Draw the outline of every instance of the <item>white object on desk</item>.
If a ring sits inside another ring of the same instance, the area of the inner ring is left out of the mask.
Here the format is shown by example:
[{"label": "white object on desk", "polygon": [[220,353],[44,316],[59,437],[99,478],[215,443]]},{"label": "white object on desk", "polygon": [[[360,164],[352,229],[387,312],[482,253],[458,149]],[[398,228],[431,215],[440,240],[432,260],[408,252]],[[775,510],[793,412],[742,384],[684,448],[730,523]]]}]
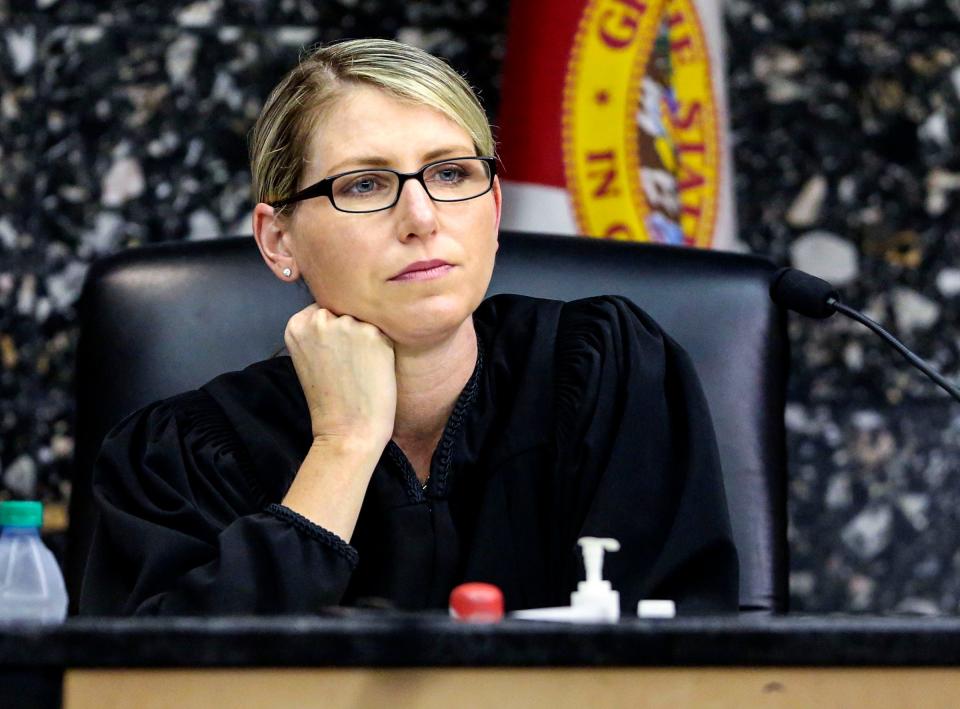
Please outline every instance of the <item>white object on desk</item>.
[{"label": "white object on desk", "polygon": [[637,609],[638,618],[665,619],[674,618],[676,615],[676,609],[674,601],[665,599],[644,599],[639,601]]},{"label": "white object on desk", "polygon": [[579,582],[577,590],[571,594],[571,606],[522,610],[511,613],[511,617],[530,620],[595,623],[600,622],[617,622],[620,616],[620,604],[619,593],[613,590],[610,582],[602,578],[603,559],[605,551],[619,551],[620,543],[614,538],[582,537],[577,541],[582,551],[586,576],[584,581]]},{"label": "white object on desk", "polygon": [[585,606],[576,607],[572,606],[563,606],[561,607],[553,607],[529,609],[515,611],[508,614],[513,618],[527,620],[578,623],[600,623],[611,622],[609,614],[605,608]]},{"label": "white object on desk", "polygon": [[603,579],[602,569],[605,551],[617,552],[621,548],[618,540],[612,538],[582,537],[578,541],[582,551],[586,576],[585,581],[579,582],[577,590],[571,594],[571,606],[575,608],[589,608],[601,611],[609,621],[616,622],[620,616],[620,603],[619,592],[613,590],[610,582]]}]

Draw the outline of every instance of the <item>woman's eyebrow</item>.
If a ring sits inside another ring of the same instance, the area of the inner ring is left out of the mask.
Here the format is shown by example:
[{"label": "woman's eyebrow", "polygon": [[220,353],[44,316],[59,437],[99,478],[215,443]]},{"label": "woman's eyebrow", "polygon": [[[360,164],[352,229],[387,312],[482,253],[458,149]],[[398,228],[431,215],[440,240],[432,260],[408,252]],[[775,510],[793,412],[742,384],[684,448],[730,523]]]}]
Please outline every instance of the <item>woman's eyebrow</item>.
[{"label": "woman's eyebrow", "polygon": [[354,157],[348,158],[337,163],[329,169],[329,174],[336,174],[343,171],[350,165],[376,167],[389,167],[390,161],[385,158],[378,156],[370,156],[368,157]]},{"label": "woman's eyebrow", "polygon": [[440,158],[444,156],[453,155],[465,157],[472,155],[475,151],[472,147],[468,148],[461,145],[456,145],[436,149],[424,154],[422,158],[424,162],[428,162],[434,159]]},{"label": "woman's eyebrow", "polygon": [[[361,169],[365,167],[391,167],[391,161],[381,156],[363,156],[348,158],[337,163],[330,168],[328,174],[336,174],[344,171],[349,165],[354,165]],[[470,156],[475,152],[473,148],[468,148],[462,145],[440,147],[429,151],[422,156],[422,163],[426,163],[444,156],[456,155],[465,157]]]}]

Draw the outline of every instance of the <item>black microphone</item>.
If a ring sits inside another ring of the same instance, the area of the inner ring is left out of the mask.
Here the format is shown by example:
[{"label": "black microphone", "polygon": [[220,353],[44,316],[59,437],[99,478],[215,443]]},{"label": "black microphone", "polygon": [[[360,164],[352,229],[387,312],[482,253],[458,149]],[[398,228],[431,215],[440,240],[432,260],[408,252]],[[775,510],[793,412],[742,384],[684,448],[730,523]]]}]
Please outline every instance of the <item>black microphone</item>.
[{"label": "black microphone", "polygon": [[775,272],[770,282],[770,297],[777,306],[817,319],[824,319],[838,312],[862,324],[872,330],[898,351],[907,361],[921,371],[956,400],[960,403],[960,391],[951,383],[876,322],[864,314],[841,303],[838,292],[826,281],[796,269],[785,267]]},{"label": "black microphone", "polygon": [[833,315],[836,311],[832,304],[839,301],[839,294],[827,281],[793,268],[785,267],[775,272],[770,283],[770,295],[775,304],[781,307],[815,319],[823,319]]}]

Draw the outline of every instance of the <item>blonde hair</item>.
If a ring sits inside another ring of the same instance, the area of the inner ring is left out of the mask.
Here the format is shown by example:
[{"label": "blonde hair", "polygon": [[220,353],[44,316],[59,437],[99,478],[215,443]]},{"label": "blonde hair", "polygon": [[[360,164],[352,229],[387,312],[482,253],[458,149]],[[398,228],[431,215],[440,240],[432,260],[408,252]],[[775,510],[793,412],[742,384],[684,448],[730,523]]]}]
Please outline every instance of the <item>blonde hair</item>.
[{"label": "blonde hair", "polygon": [[479,100],[468,83],[444,61],[418,48],[393,41],[378,39],[351,40],[316,48],[302,58],[297,66],[285,75],[269,96],[251,133],[250,152],[253,197],[255,202],[272,202],[292,195],[297,191],[313,132],[349,86],[364,85],[376,87],[402,100],[436,109],[465,130],[470,137],[479,156],[493,156],[495,148],[490,126]]}]

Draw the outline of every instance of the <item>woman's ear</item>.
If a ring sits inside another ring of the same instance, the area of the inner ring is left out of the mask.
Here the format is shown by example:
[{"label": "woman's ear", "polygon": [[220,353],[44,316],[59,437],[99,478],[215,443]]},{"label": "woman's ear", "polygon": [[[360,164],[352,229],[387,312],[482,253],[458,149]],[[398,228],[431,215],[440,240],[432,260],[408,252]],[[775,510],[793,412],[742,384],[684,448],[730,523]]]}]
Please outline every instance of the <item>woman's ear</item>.
[{"label": "woman's ear", "polygon": [[286,282],[292,282],[298,280],[300,276],[296,263],[295,257],[290,248],[291,239],[288,220],[276,214],[276,209],[264,203],[258,203],[253,212],[253,233],[262,257],[270,269],[277,277]]}]

